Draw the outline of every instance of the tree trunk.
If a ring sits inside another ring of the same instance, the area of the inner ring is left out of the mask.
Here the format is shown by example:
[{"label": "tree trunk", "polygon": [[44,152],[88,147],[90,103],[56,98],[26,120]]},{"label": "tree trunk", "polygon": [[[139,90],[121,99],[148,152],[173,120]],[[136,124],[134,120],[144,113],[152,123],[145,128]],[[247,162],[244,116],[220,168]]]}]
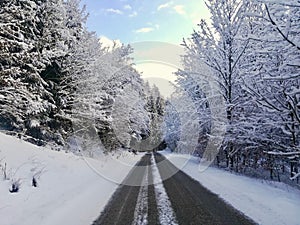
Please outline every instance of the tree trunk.
[{"label": "tree trunk", "polygon": [[294,166],[294,162],[291,161],[290,164],[290,177],[293,177]]},{"label": "tree trunk", "polygon": [[217,165],[219,168],[220,160],[219,155],[217,155],[216,158]]},{"label": "tree trunk", "polygon": [[237,151],[236,156],[236,171],[238,174],[239,171],[239,167],[238,169],[239,165],[239,155]]},{"label": "tree trunk", "polygon": [[232,170],[234,167],[234,157],[232,156],[230,156],[230,169]]},{"label": "tree trunk", "polygon": [[269,157],[269,163],[270,175],[270,179],[273,180],[274,169],[273,160],[272,156],[270,154]]},{"label": "tree trunk", "polygon": [[226,166],[228,169],[229,165],[229,155],[227,150],[224,150],[225,154],[226,162]]}]

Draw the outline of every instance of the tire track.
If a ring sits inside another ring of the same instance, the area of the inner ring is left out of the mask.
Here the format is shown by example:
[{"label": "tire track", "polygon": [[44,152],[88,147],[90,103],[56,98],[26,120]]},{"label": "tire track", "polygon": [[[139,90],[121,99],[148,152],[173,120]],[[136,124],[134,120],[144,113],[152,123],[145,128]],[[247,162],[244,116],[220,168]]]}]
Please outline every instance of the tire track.
[{"label": "tire track", "polygon": [[169,174],[175,171],[179,171],[175,175],[163,181],[167,193],[169,197],[177,218],[179,224],[186,225],[186,224],[193,225],[252,225],[256,223],[242,214],[231,206],[226,203],[215,194],[210,191],[181,171],[180,171],[170,162],[163,156],[159,154],[155,154],[155,159],[162,177],[164,177],[164,174]]}]

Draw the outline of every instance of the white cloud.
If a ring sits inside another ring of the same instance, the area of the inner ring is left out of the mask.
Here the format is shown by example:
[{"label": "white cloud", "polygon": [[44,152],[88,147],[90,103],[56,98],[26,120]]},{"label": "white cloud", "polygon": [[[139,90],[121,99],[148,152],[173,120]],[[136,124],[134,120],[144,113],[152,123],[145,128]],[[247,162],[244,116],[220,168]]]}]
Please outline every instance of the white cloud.
[{"label": "white cloud", "polygon": [[172,8],[177,12],[177,13],[181,15],[185,15],[186,13],[186,12],[183,5],[177,5]]},{"label": "white cloud", "polygon": [[174,3],[172,1],[170,2],[168,2],[164,4],[159,5],[157,8],[158,11],[162,9],[172,7],[170,6]]},{"label": "white cloud", "polygon": [[132,7],[128,4],[124,6],[124,9],[127,10],[132,10]]},{"label": "white cloud", "polygon": [[155,30],[159,30],[160,26],[159,24],[147,23],[147,26],[144,27],[139,29],[135,30],[136,33],[147,33],[151,32]]},{"label": "white cloud", "polygon": [[171,8],[175,10],[176,12],[177,13],[181,15],[186,15],[186,12],[183,5],[174,5],[174,3],[175,2],[171,1],[169,2],[168,2],[164,4],[162,4],[157,7],[157,11],[159,11],[166,8]]},{"label": "white cloud", "polygon": [[135,11],[133,12],[128,16],[131,17],[135,17],[139,14]]},{"label": "white cloud", "polygon": [[120,10],[118,9],[108,8],[110,9],[106,9],[107,12],[115,14],[119,14],[120,15],[124,13]]},{"label": "white cloud", "polygon": [[137,30],[134,31],[137,33],[148,33],[154,31],[154,28],[152,27],[144,27],[142,28],[141,28]]}]

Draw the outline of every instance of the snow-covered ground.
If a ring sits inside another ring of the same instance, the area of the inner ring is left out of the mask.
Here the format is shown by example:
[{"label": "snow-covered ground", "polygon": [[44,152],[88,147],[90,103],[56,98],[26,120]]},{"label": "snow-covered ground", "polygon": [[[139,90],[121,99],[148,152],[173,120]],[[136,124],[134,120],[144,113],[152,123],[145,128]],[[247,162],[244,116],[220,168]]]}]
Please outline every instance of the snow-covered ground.
[{"label": "snow-covered ground", "polygon": [[[142,154],[136,155],[126,152],[122,153],[118,153],[113,156],[103,156],[101,161],[81,157],[70,153],[58,152],[35,146],[10,136],[0,134],[0,178],[0,225],[33,225],[37,224],[48,225],[53,225],[70,224],[75,225],[90,224],[96,219],[119,184],[125,177],[136,162],[141,158]],[[20,180],[21,184],[20,189],[18,193],[10,193],[9,190],[13,181]],[[5,164],[9,180],[3,180],[3,168]],[[32,180],[33,176],[37,176],[37,187],[32,187]]]},{"label": "snow-covered ground", "polygon": [[[143,154],[135,155],[126,152],[117,153],[113,156],[103,156],[98,160],[89,159],[69,153],[53,151],[45,148],[35,146],[15,138],[0,133],[0,225],[30,225],[34,224],[53,225],[70,224],[74,225],[91,224],[100,213],[113,193],[121,182]],[[209,168],[203,172],[199,172],[199,162],[197,158],[185,155],[172,154],[166,151],[162,152],[171,162],[236,208],[260,224],[265,225],[300,225],[300,191],[282,183],[265,181],[241,176],[225,171],[214,168]],[[21,184],[19,193],[9,193],[12,182],[19,180]],[[32,187],[32,179],[35,175],[38,187]],[[3,180],[5,163],[8,180]]]},{"label": "snow-covered ground", "polygon": [[161,153],[166,157],[176,166],[199,182],[208,189],[217,194],[227,202],[261,225],[300,225],[300,191],[285,184],[276,182],[265,181],[242,176],[225,171],[210,167],[203,172],[199,172],[199,159],[188,155],[180,155],[165,151]]}]

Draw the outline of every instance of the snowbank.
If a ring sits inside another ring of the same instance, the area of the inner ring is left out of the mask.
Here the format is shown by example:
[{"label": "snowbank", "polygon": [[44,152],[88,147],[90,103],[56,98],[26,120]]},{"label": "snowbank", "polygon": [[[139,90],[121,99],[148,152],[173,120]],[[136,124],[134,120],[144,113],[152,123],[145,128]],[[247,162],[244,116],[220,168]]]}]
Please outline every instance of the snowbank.
[{"label": "snowbank", "polygon": [[[126,152],[108,156],[103,156],[101,160],[95,160],[77,156],[71,153],[57,152],[48,149],[35,146],[10,136],[0,134],[0,165],[4,166],[6,162],[6,170],[9,180],[3,180],[3,172],[0,167],[0,211],[1,225],[31,225],[35,224],[52,225],[70,224],[74,225],[91,224],[96,219],[119,184],[125,177],[142,155],[136,155]],[[18,193],[9,193],[12,181],[20,179],[21,185]],[[32,179],[34,175],[37,180],[37,187],[32,187]]]},{"label": "snowbank", "polygon": [[227,202],[240,211],[261,225],[300,225],[300,191],[287,185],[282,183],[266,181],[242,176],[214,168],[209,168],[203,172],[199,172],[199,159],[185,155],[174,154],[166,151],[161,153],[172,162],[176,166],[196,180],[200,182],[204,186],[213,192],[217,194]]}]

